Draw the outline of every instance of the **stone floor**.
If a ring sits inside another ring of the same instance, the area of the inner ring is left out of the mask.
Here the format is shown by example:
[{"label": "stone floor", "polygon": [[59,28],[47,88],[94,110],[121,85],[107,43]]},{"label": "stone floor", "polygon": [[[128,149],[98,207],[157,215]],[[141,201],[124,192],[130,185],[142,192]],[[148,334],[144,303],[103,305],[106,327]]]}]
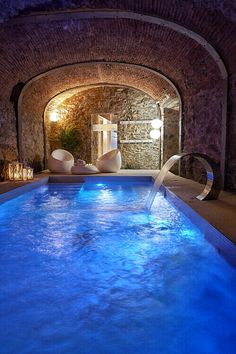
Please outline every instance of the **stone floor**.
[{"label": "stone floor", "polygon": [[[190,180],[177,176],[171,173],[169,173],[165,179],[164,184],[195,211],[204,218],[217,229],[236,244],[236,193],[233,193],[222,191],[219,196],[218,200],[210,201],[200,201],[194,197],[199,194],[203,187],[199,184]],[[155,177],[159,171],[149,170],[122,170],[118,173],[114,173],[108,175],[114,176],[151,176]],[[15,183],[11,182],[0,182],[0,194],[31,182],[19,182]],[[46,172],[35,176],[34,180],[40,179],[51,174]],[[104,175],[109,176],[106,174],[97,174],[95,176],[100,176]]]}]

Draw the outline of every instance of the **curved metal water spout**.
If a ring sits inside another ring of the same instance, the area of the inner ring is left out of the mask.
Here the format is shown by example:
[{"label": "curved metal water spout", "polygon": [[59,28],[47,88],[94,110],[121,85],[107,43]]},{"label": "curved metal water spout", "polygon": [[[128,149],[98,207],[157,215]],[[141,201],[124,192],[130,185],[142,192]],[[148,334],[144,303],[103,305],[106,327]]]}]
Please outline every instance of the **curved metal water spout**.
[{"label": "curved metal water spout", "polygon": [[192,156],[199,160],[205,169],[207,174],[207,182],[204,189],[201,194],[196,197],[197,199],[202,200],[207,200],[205,199],[212,200],[217,199],[221,189],[221,182],[220,171],[217,165],[207,156],[203,154],[197,153],[183,153],[177,154],[172,156],[164,165],[157,176],[151,191],[146,202],[146,207],[149,211],[151,209],[154,199],[162,184],[165,177],[173,165],[179,160],[184,157],[188,156]]}]

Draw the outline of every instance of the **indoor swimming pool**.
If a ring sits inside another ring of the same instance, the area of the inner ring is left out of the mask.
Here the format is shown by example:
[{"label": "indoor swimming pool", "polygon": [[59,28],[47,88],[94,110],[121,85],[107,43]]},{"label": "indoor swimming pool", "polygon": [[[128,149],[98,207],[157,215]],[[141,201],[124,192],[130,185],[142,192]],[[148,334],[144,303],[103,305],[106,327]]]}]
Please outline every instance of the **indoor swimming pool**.
[{"label": "indoor swimming pool", "polygon": [[236,271],[214,248],[195,225],[160,194],[157,196],[151,214],[143,209],[151,184],[137,179],[129,182],[69,184],[57,183],[45,184],[0,205],[0,236],[1,240],[0,255],[1,278],[0,305],[0,353],[8,354],[43,353],[116,354],[206,354],[234,354],[236,346]]}]

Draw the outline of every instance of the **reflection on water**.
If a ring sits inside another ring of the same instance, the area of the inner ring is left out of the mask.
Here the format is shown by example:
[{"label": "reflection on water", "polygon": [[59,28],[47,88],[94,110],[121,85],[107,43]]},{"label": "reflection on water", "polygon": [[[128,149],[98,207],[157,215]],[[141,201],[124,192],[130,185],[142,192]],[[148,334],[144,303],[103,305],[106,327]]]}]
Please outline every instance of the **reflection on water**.
[{"label": "reflection on water", "polygon": [[143,211],[144,202],[149,192],[149,185],[86,184],[82,186],[68,185],[48,185],[21,196],[0,206],[1,262],[1,288],[0,353],[76,353],[87,354],[106,353],[169,354],[234,353],[236,345],[235,333],[236,323],[236,271],[227,264],[205,240],[202,234],[180,213],[161,196],[157,197],[153,215]]}]

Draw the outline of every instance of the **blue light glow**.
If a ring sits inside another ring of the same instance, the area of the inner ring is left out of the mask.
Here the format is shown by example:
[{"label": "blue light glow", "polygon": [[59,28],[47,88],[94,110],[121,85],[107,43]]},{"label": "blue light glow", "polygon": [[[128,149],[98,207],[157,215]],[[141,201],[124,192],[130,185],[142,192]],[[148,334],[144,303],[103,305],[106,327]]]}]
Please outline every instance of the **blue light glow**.
[{"label": "blue light glow", "polygon": [[149,185],[89,183],[83,186],[69,185],[48,185],[21,196],[0,206],[0,262],[1,268],[0,277],[0,353],[9,354],[39,353],[122,354],[167,354],[234,353],[236,345],[236,270],[231,267],[218,254],[194,225],[161,196],[157,196],[153,215],[142,211],[149,189]]}]

